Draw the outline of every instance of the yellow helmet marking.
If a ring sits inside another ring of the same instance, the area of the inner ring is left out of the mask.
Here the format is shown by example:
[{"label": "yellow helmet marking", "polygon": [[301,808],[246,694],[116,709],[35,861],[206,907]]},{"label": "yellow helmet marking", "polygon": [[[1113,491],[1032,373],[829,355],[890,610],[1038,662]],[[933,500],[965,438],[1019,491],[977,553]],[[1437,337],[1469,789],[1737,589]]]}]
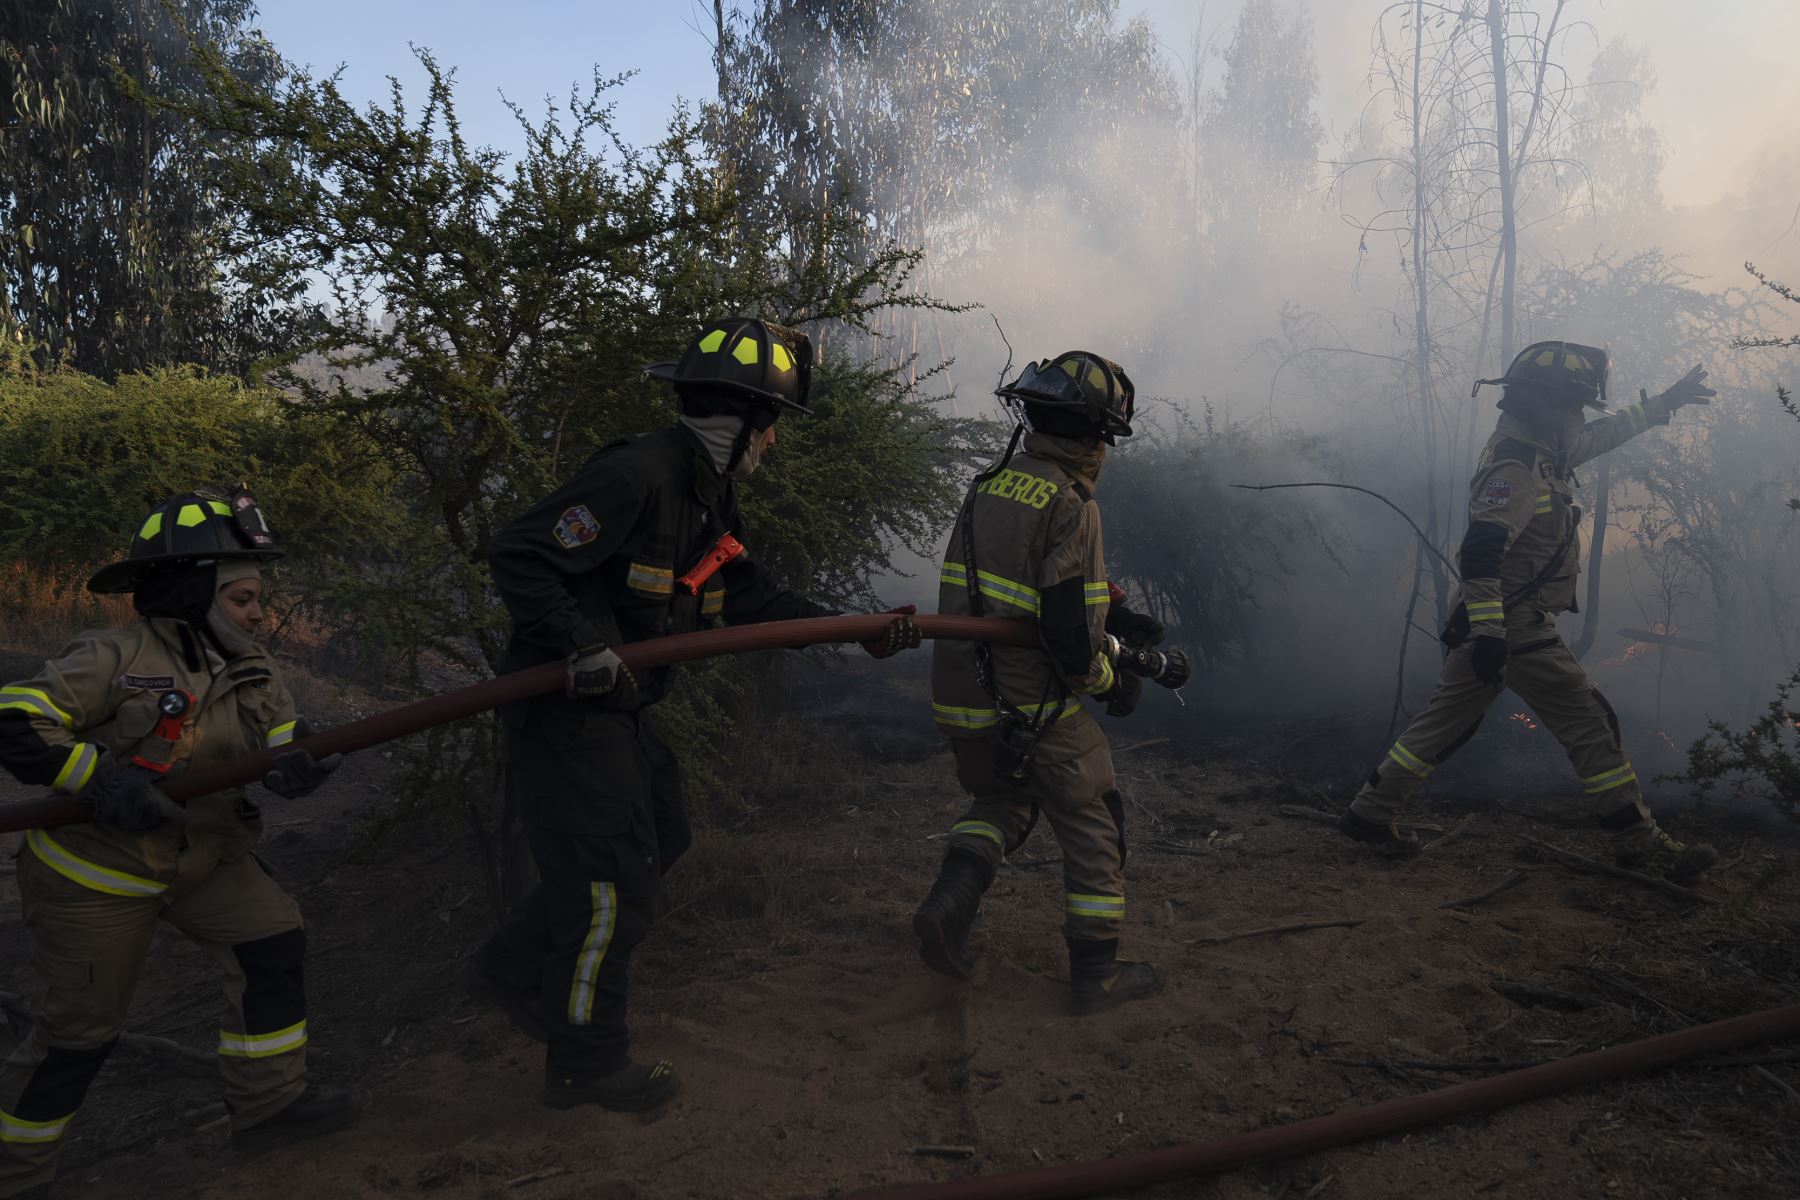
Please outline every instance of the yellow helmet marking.
[{"label": "yellow helmet marking", "polygon": [[203,523],[207,518],[206,512],[200,505],[190,503],[183,505],[177,518],[177,524],[182,527],[192,527]]},{"label": "yellow helmet marking", "polygon": [[162,512],[159,510],[148,515],[138,534],[139,540],[148,540],[158,535],[162,527]]},{"label": "yellow helmet marking", "polygon": [[209,506],[213,512],[218,515],[227,517],[231,516],[231,510],[229,506],[222,501],[208,501]]},{"label": "yellow helmet marking", "polygon": [[759,362],[760,353],[757,341],[749,337],[741,337],[731,351],[732,357],[744,365],[754,365]]},{"label": "yellow helmet marking", "polygon": [[707,334],[698,342],[698,349],[704,353],[712,353],[717,351],[723,343],[726,335],[723,329],[715,329]]},{"label": "yellow helmet marking", "polygon": [[787,347],[779,342],[775,342],[772,346],[772,362],[777,371],[784,373],[792,369],[794,362],[793,358]]}]

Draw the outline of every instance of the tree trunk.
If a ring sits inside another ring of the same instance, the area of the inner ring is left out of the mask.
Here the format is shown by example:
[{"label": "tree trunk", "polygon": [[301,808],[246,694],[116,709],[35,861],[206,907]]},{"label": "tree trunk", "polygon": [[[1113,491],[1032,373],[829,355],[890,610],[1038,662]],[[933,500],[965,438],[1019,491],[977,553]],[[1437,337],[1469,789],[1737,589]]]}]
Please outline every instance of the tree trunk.
[{"label": "tree trunk", "polygon": [[1505,21],[1504,0],[1489,0],[1488,21],[1493,65],[1496,151],[1501,209],[1501,222],[1499,252],[1502,265],[1500,362],[1509,365],[1515,351],[1514,306],[1516,263],[1516,235],[1514,205],[1515,172],[1510,149],[1508,76],[1505,49]]},{"label": "tree trunk", "polygon": [[1597,462],[1596,490],[1594,513],[1594,528],[1589,549],[1587,568],[1586,617],[1582,630],[1571,649],[1577,660],[1582,659],[1594,645],[1600,629],[1601,571],[1609,509],[1610,473],[1609,459],[1602,457]]},{"label": "tree trunk", "polygon": [[[1415,0],[1415,44],[1412,86],[1412,170],[1414,178],[1414,211],[1412,217],[1412,242],[1415,295],[1415,381],[1421,413],[1421,425],[1426,441],[1427,537],[1435,546],[1438,542],[1436,484],[1435,423],[1431,409],[1430,344],[1425,238],[1426,214],[1423,173],[1421,70],[1423,26],[1423,0]],[[1433,562],[1432,569],[1439,627],[1449,621],[1449,583],[1442,569]]]}]

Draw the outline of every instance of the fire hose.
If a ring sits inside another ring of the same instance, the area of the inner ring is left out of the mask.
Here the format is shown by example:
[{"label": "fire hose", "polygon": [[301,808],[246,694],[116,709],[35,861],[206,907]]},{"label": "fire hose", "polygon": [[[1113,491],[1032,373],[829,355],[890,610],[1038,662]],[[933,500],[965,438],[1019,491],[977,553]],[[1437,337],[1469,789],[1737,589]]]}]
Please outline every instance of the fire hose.
[{"label": "fire hose", "polygon": [[1127,1192],[1166,1182],[1224,1172],[1253,1162],[1298,1156],[1556,1095],[1586,1085],[1665,1068],[1695,1057],[1800,1036],[1800,1005],[1790,1005],[1690,1028],[1475,1081],[1286,1125],[1233,1135],[1211,1142],[1094,1161],[936,1183],[922,1183],[855,1192],[843,1200],[1071,1200]]},{"label": "fire hose", "polygon": [[[316,757],[357,751],[520,700],[563,689],[567,666],[558,660],[431,697],[223,763],[190,770],[158,782],[169,798],[181,801],[261,780],[268,773],[277,755],[304,748]],[[882,637],[894,619],[890,613],[771,622],[714,629],[618,646],[616,651],[628,667],[641,669],[762,650],[870,640]],[[1014,620],[945,616],[914,617],[923,638],[978,641],[1028,647],[1039,644],[1036,624]],[[91,821],[91,805],[73,797],[51,797],[0,805],[0,833]]]}]

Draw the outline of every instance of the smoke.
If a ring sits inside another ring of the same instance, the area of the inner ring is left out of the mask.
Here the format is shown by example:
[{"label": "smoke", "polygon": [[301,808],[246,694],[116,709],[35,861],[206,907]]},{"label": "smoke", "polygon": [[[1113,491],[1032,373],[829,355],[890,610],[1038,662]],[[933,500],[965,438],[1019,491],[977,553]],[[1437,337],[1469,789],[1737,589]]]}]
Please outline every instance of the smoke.
[{"label": "smoke", "polygon": [[[1100,488],[1111,570],[1174,617],[1175,636],[1201,647],[1204,669],[1187,691],[1187,716],[1305,723],[1349,715],[1375,726],[1359,748],[1379,737],[1400,684],[1401,717],[1423,706],[1438,671],[1441,597],[1407,526],[1373,499],[1340,490],[1245,493],[1229,486],[1316,479],[1373,487],[1407,510],[1454,559],[1474,453],[1493,428],[1492,392],[1470,401],[1468,382],[1503,365],[1479,303],[1492,245],[1466,247],[1469,278],[1434,280],[1428,403],[1416,391],[1411,249],[1394,210],[1411,183],[1394,172],[1401,103],[1369,80],[1371,34],[1380,5],[1252,3],[1211,10],[1196,38],[1191,5],[1148,5],[1158,78],[1121,86],[1103,73],[1141,70],[1133,27],[1114,21],[1116,58],[1095,57],[1093,93],[1032,93],[1028,158],[951,184],[924,232],[931,292],[980,311],[928,319],[904,341],[953,357],[960,415],[998,413],[987,398],[1012,343],[1014,367],[1076,347],[1118,359],[1138,384],[1145,433],[1114,450]],[[1699,35],[1669,2],[1658,21],[1623,23],[1618,10],[1579,4],[1580,32],[1556,50],[1568,73],[1561,123],[1544,122],[1543,165],[1522,188],[1517,345],[1550,335],[1615,347],[1614,403],[1663,388],[1695,361],[1707,362],[1723,395],[1711,411],[1688,410],[1614,455],[1599,621],[1586,664],[1620,712],[1635,759],[1671,765],[1709,718],[1747,715],[1800,655],[1800,518],[1790,513],[1800,428],[1774,405],[1776,381],[1800,385],[1796,354],[1732,349],[1731,338],[1763,328],[1800,329],[1800,308],[1767,304],[1740,267],[1746,258],[1800,283],[1800,153],[1775,115],[1785,81],[1699,81],[1687,65],[1745,27],[1742,13]],[[1236,139],[1303,143],[1314,165],[1299,182],[1218,158]],[[946,43],[993,6],[963,0],[916,7],[923,43]],[[890,580],[889,598],[933,602],[936,564],[918,563],[916,578]],[[1508,740],[1549,737],[1509,718],[1525,706],[1506,696],[1489,720]],[[1017,22],[1094,6],[1036,1],[1010,7]],[[1265,109],[1223,103],[1222,87],[1253,85]],[[1243,8],[1259,19],[1263,43],[1239,46]],[[1551,163],[1573,145],[1596,161],[1575,172]],[[1580,471],[1591,541],[1595,469]],[[1572,643],[1592,617],[1582,612],[1559,621]],[[1329,164],[1367,157],[1388,164],[1346,173]],[[1628,628],[1684,639],[1660,643],[1618,633]],[[1595,181],[1658,180],[1661,186],[1599,187]],[[1787,29],[1800,17],[1764,12],[1763,19]],[[1601,49],[1621,31],[1637,42]]]}]

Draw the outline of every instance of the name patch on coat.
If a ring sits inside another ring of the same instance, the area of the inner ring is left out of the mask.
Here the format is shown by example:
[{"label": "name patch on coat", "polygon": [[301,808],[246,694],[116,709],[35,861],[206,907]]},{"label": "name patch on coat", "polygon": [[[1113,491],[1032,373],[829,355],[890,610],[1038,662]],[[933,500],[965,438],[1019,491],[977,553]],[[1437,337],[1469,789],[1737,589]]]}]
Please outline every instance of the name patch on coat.
[{"label": "name patch on coat", "polygon": [[601,525],[586,506],[577,505],[564,510],[554,529],[555,537],[564,548],[572,550],[597,540]]},{"label": "name patch on coat", "polygon": [[164,691],[173,690],[176,686],[176,679],[171,675],[154,676],[125,674],[118,678],[118,686],[124,690],[147,690]]},{"label": "name patch on coat", "polygon": [[1503,506],[1509,502],[1512,490],[1511,481],[1496,478],[1491,480],[1486,484],[1482,497],[1483,501],[1489,506],[1496,507]]}]

